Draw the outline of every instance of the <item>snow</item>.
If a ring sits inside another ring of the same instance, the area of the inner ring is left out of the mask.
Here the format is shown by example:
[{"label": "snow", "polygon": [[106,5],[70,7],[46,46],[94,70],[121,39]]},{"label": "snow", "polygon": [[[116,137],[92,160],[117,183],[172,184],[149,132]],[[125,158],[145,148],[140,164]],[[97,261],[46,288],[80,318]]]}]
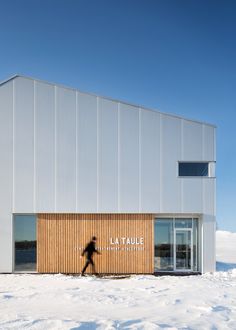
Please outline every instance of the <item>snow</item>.
[{"label": "snow", "polygon": [[217,231],[217,271],[213,274],[208,273],[200,276],[188,276],[184,277],[170,276],[157,277],[151,276],[133,276],[119,279],[69,276],[61,275],[36,275],[17,274],[0,275],[0,329],[33,329],[37,330],[60,329],[97,329],[101,330],[124,329],[144,329],[148,330],[161,329],[194,329],[198,330],[217,329],[236,329],[236,234],[223,231]]}]

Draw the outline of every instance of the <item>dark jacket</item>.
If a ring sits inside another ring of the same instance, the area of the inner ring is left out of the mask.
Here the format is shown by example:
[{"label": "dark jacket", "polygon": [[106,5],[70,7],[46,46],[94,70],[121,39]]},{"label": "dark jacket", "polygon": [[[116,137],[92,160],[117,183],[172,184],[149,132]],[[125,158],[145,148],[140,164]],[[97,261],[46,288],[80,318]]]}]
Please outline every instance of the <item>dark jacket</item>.
[{"label": "dark jacket", "polygon": [[95,252],[98,254],[100,254],[98,250],[95,247],[95,243],[92,241],[90,241],[85,248],[82,253],[82,255],[83,257],[85,253],[87,258],[87,259],[91,259],[93,255],[94,251]]}]

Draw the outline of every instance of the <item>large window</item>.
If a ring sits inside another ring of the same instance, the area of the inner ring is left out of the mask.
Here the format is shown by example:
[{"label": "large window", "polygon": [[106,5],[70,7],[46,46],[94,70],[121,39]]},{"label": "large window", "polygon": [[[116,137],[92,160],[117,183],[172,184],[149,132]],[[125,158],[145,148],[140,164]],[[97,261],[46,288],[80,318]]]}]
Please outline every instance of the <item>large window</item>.
[{"label": "large window", "polygon": [[199,223],[197,218],[157,218],[155,221],[155,271],[198,271],[199,260],[198,245],[198,229]]},{"label": "large window", "polygon": [[178,175],[181,176],[201,177],[205,177],[209,176],[209,163],[207,162],[179,162],[178,165]]},{"label": "large window", "polygon": [[14,230],[15,252],[15,271],[36,271],[36,216],[32,215],[14,215]]}]

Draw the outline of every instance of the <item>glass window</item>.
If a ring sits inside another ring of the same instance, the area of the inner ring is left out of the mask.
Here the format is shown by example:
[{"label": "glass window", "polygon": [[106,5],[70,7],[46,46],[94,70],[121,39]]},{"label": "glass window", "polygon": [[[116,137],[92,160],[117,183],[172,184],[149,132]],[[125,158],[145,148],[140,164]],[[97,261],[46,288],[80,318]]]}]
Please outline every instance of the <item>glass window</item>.
[{"label": "glass window", "polygon": [[187,219],[185,218],[182,219],[178,218],[179,219],[175,219],[175,228],[192,228],[192,218]]},{"label": "glass window", "polygon": [[198,176],[205,177],[209,175],[208,166],[208,162],[179,162],[179,176]]},{"label": "glass window", "polygon": [[191,245],[192,235],[191,230],[181,229],[179,229],[175,231],[175,237],[176,249],[175,247],[176,255],[176,260],[175,264],[176,270],[191,270],[192,268],[192,256],[191,252],[192,244]]},{"label": "glass window", "polygon": [[173,219],[157,219],[155,222],[155,271],[161,271],[159,270],[169,271],[173,270],[174,265],[173,252]]},{"label": "glass window", "polygon": [[15,271],[36,271],[36,216],[32,215],[14,215],[14,229],[15,251]]},{"label": "glass window", "polygon": [[155,267],[154,265],[155,272],[162,271],[199,271],[199,245],[198,243],[199,239],[198,227],[199,223],[198,218],[156,218],[154,227],[155,243]]},{"label": "glass window", "polygon": [[194,218],[193,221],[193,271],[197,271],[198,269],[198,219]]}]

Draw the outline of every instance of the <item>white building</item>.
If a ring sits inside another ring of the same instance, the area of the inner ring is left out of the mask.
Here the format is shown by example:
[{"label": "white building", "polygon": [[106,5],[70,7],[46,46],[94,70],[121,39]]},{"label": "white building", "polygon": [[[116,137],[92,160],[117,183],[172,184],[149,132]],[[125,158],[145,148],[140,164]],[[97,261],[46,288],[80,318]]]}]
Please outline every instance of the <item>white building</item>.
[{"label": "white building", "polygon": [[[114,100],[86,93],[70,88],[20,76],[15,76],[0,84],[0,272],[29,271],[37,270],[41,272],[78,272],[79,262],[72,267],[60,269],[60,259],[65,261],[71,256],[69,251],[66,257],[60,254],[60,244],[64,243],[64,239],[57,241],[55,256],[58,264],[54,271],[37,265],[44,258],[38,250],[38,261],[35,260],[35,241],[41,239],[38,245],[42,252],[44,241],[39,226],[36,235],[36,225],[39,214],[64,215],[64,221],[72,215],[91,216],[122,215],[145,215],[150,215],[151,222],[147,230],[140,228],[140,232],[132,233],[132,223],[125,229],[119,217],[119,234],[144,240],[146,245],[143,247],[142,258],[149,261],[149,268],[136,268],[136,264],[131,268],[107,268],[103,265],[100,270],[104,272],[144,272],[162,271],[211,272],[215,270],[215,192],[216,188],[215,169],[216,154],[215,135],[215,126]],[[140,251],[129,251],[129,241],[124,243],[124,251],[111,251],[111,237],[107,236],[100,242],[105,252],[107,266],[115,252],[117,260],[138,260]],[[118,227],[113,223],[113,237],[118,231]],[[86,240],[95,231],[87,230]],[[49,241],[45,251],[54,243]],[[80,239],[80,231],[75,239]],[[108,220],[103,226],[109,226]],[[133,242],[132,248],[138,244]]]}]

